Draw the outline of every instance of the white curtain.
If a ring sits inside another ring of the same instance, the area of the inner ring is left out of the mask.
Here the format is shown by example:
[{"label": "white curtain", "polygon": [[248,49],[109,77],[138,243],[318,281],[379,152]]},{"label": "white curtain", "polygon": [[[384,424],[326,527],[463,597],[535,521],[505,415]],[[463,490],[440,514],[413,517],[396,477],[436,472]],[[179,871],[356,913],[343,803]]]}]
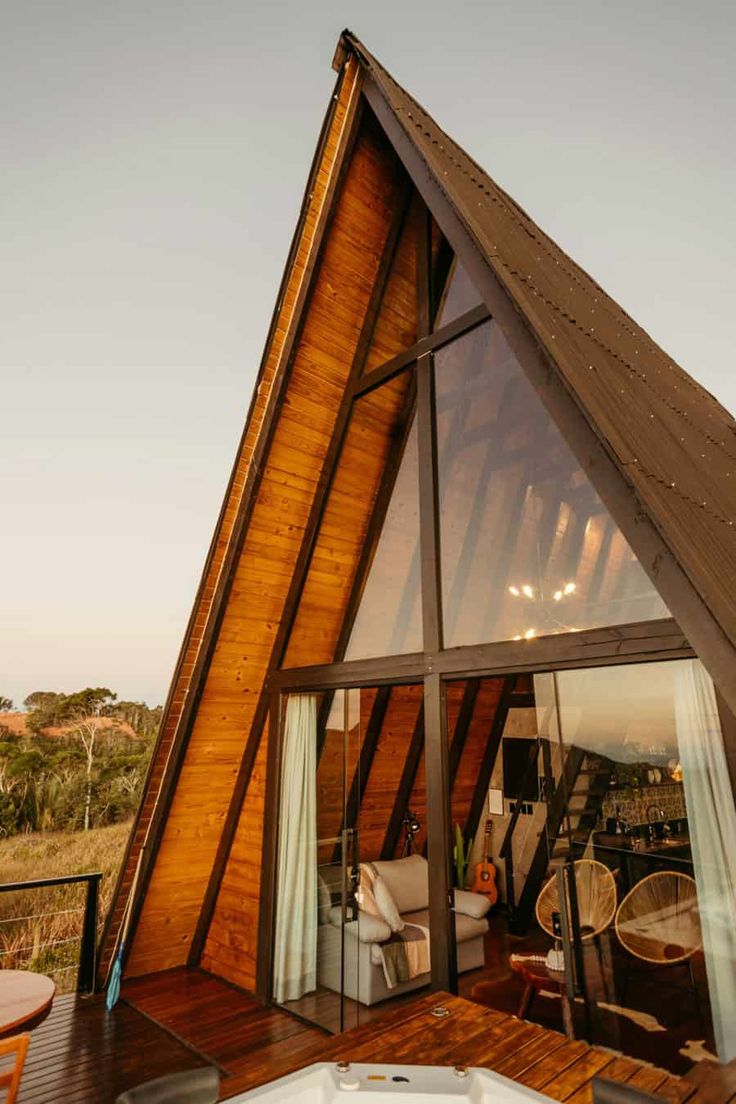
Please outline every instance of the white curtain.
[{"label": "white curtain", "polygon": [[736,1058],[736,812],[724,750],[713,682],[698,660],[674,663],[675,711],[677,732],[704,945],[704,950],[716,1044],[720,1060],[724,1063]]},{"label": "white curtain", "polygon": [[284,726],[276,881],[277,897],[274,967],[274,997],[279,1002],[297,999],[316,987],[317,932],[318,912],[316,829],[316,760],[317,704],[315,695],[292,695],[287,700]]}]

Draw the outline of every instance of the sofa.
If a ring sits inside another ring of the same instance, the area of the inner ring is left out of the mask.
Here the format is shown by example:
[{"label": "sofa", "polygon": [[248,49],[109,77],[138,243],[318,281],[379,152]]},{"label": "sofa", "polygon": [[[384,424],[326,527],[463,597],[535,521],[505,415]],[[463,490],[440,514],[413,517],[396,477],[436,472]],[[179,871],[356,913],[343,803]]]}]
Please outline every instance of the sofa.
[{"label": "sofa", "polygon": [[[380,945],[391,938],[392,930],[386,919],[358,908],[358,917],[344,925],[344,973],[342,960],[343,930],[341,906],[334,903],[327,883],[320,878],[317,965],[319,984],[368,1006],[426,985],[430,979],[430,973],[424,973],[388,988],[383,969]],[[403,859],[379,861],[370,864],[371,871],[380,875],[405,923],[429,927],[428,863],[422,855],[414,854]],[[458,971],[464,972],[484,965],[484,936],[488,930],[487,913],[491,905],[485,897],[463,890],[454,890],[454,910]],[[361,866],[361,881],[365,872]]]}]

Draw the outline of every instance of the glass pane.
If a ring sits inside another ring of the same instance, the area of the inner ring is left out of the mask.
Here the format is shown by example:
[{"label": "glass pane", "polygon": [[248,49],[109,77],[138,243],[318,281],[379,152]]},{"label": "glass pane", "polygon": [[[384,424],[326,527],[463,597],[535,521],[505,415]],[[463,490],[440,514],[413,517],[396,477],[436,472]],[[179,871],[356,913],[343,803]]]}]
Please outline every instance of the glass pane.
[{"label": "glass pane", "polygon": [[[686,661],[570,671],[535,678],[538,699],[544,696],[552,703],[565,764],[560,799],[564,799],[567,823],[554,854],[575,862],[585,981],[594,1015],[595,1040],[637,1057],[652,1059],[648,1033],[632,1031],[631,1024],[649,1017],[650,1031],[656,1031],[656,1063],[681,1073],[707,1054],[729,1060],[736,1052],[733,1006],[736,999],[736,819],[712,682],[698,661]],[[545,910],[536,909],[544,928]]]},{"label": "glass pane", "polygon": [[[422,629],[420,587],[418,480],[418,450],[416,426],[413,422],[392,491],[381,534],[371,566],[346,653],[346,660],[414,652],[422,650]],[[391,475],[388,471],[384,479],[390,480]]]},{"label": "glass pane", "polygon": [[[380,615],[396,617],[397,633],[392,632],[395,621],[376,627],[374,609],[361,609],[361,624],[365,629],[366,641],[359,650],[361,655],[381,654],[394,637],[406,637],[405,648],[415,650],[411,607],[399,623],[396,610],[404,596],[398,588],[411,587],[410,568],[416,522],[416,447],[408,441],[413,413],[413,371],[409,370],[354,402],[345,440],[328,496],[291,635],[284,666],[289,667],[319,664],[343,659],[360,598],[369,573],[388,589],[395,604],[392,612],[383,594],[372,581],[370,591]],[[386,512],[393,491],[396,497],[380,555],[375,556],[379,538],[386,525]],[[399,557],[399,562],[386,564],[386,547]],[[407,526],[406,534],[396,531],[397,517]],[[384,581],[380,573],[385,567],[389,576]],[[399,473],[398,489],[393,486]]]},{"label": "glass pane", "polygon": [[330,695],[290,695],[285,701],[283,716],[283,743],[276,881],[276,921],[274,945],[274,999],[289,1009],[331,1031],[341,1031],[357,1025],[360,1002],[359,964],[350,924],[357,925],[354,891],[357,885],[358,857],[357,807],[349,799],[348,785],[359,789],[362,733],[360,691],[340,691]]},{"label": "glass pane", "polygon": [[531,386],[497,325],[491,320],[440,350],[435,357],[438,421],[438,449],[445,645],[450,646],[552,634],[666,617],[668,611]]},{"label": "glass pane", "polygon": [[438,329],[451,322],[482,302],[481,297],[461,263],[457,259],[451,269],[446,288],[440,303],[434,329]]}]

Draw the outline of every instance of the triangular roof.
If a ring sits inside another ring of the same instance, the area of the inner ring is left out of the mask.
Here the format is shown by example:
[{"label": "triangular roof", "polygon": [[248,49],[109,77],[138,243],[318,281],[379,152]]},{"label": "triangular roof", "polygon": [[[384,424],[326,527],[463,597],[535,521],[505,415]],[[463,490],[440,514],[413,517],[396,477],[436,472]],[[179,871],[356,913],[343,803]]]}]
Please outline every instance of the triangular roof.
[{"label": "triangular roof", "polygon": [[[736,425],[725,409],[686,373],[457,146],[349,32],[342,33],[336,54],[337,84],[325,119],[243,436],[166,705],[161,732],[107,928],[113,938],[121,929],[127,897],[135,893],[134,925],[142,914],[146,936],[135,953],[137,973],[192,959],[214,969],[227,960],[230,979],[251,986],[256,966],[256,943],[231,948],[226,925],[234,907],[255,931],[261,853],[256,845],[264,811],[265,727],[270,677],[282,661],[315,534],[311,519],[318,516],[339,451],[344,402],[362,345],[372,339],[369,320],[378,284],[388,276],[382,260],[395,249],[409,182],[418,190],[592,483],[732,708],[736,712],[736,488]],[[204,941],[218,907],[223,937],[208,958]],[[360,212],[375,233],[366,243],[349,223]],[[374,120],[360,131],[361,108],[368,104],[383,131],[377,138]],[[161,840],[168,847],[158,879],[151,880]],[[310,331],[310,318],[323,328],[322,342]],[[104,973],[113,941],[108,939],[101,961]],[[222,732],[222,746],[213,753],[215,728]],[[233,858],[237,831],[246,842]],[[184,799],[183,775],[193,795]],[[274,442],[283,451],[273,464]]]},{"label": "triangular roof", "polygon": [[[439,189],[477,251],[476,264],[465,263],[477,280],[480,260],[498,281],[549,363],[555,366],[567,391],[633,491],[641,507],[732,647],[736,644],[736,423],[729,412],[655,343],[651,337],[510,198],[466,152],[454,142],[348,30],[340,39],[343,51],[354,51],[363,63],[383,104],[417,155],[429,182]],[[700,643],[705,626],[696,624],[700,613],[661,579],[655,578],[667,603],[716,678],[723,667]],[[456,250],[462,251],[432,200],[432,189],[425,186],[424,197]],[[663,564],[649,562],[632,541],[649,574],[662,572]]]}]

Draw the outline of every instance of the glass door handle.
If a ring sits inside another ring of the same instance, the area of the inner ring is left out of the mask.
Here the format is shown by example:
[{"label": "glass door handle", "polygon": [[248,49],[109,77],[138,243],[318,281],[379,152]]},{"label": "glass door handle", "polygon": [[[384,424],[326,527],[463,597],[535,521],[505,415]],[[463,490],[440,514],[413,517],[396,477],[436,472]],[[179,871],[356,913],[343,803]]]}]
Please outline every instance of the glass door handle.
[{"label": "glass door handle", "polygon": [[[345,907],[343,911],[343,922],[356,921],[358,917],[357,893],[360,877],[358,861],[358,834],[356,829],[349,828],[343,830],[341,834],[343,862],[343,874],[345,889]],[[348,856],[350,856],[350,868],[348,873]]]}]

